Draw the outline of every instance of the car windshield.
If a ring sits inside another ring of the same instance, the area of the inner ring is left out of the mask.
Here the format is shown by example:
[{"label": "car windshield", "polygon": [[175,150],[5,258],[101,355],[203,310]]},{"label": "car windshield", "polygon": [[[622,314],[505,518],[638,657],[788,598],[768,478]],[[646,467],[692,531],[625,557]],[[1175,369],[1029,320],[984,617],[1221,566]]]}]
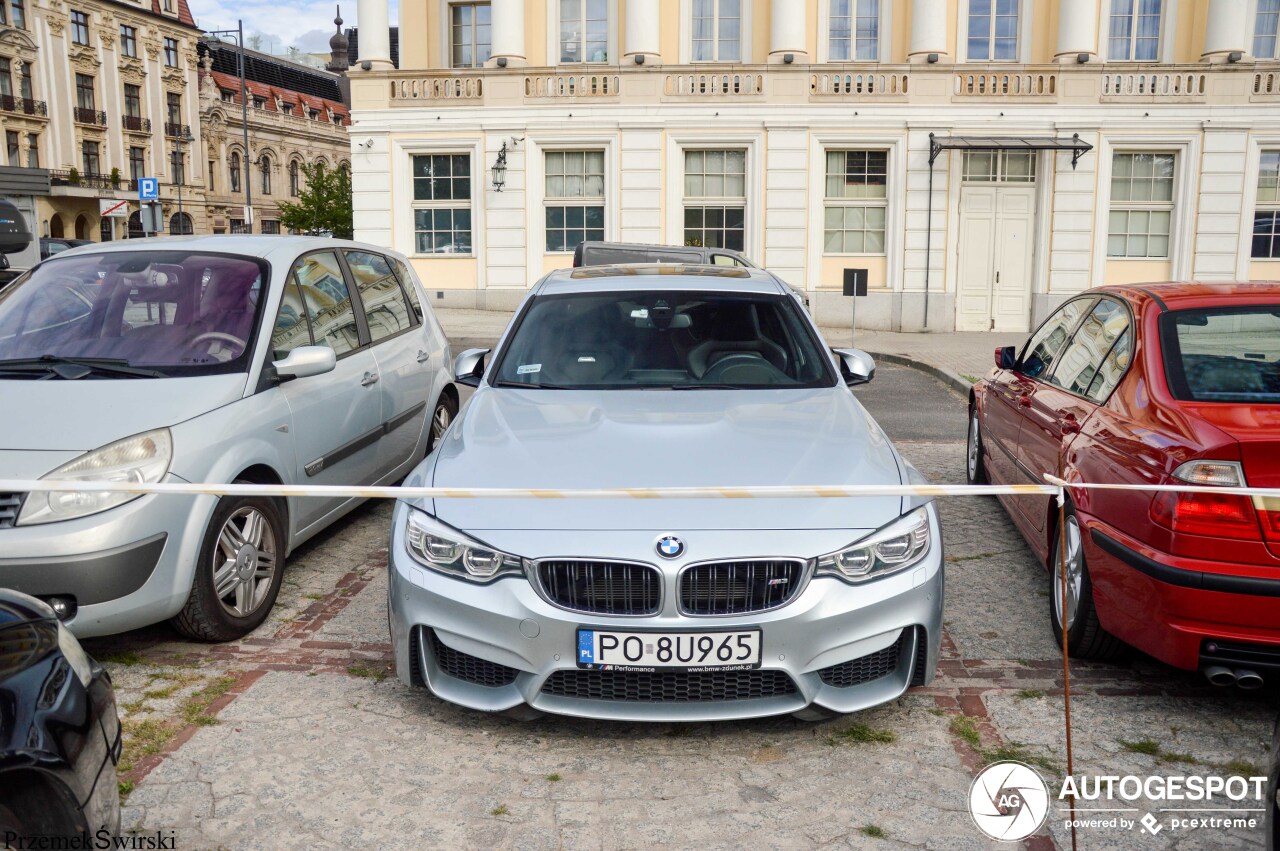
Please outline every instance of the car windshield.
[{"label": "car windshield", "polygon": [[1172,394],[1179,400],[1207,402],[1246,402],[1256,404],[1280,404],[1280,306],[1272,305],[1246,306],[1172,311],[1161,316],[1161,334],[1167,376]]},{"label": "car windshield", "polygon": [[138,251],[104,252],[52,259],[36,267],[28,276],[0,294],[0,368],[8,378],[20,363],[33,360],[76,359],[147,368],[165,376],[243,371],[247,364],[268,269],[264,261],[242,256],[174,251]]},{"label": "car windshield", "polygon": [[793,299],[780,295],[679,291],[563,293],[536,297],[526,309],[497,363],[494,385],[563,389],[736,389],[833,386],[835,376],[814,332]]}]

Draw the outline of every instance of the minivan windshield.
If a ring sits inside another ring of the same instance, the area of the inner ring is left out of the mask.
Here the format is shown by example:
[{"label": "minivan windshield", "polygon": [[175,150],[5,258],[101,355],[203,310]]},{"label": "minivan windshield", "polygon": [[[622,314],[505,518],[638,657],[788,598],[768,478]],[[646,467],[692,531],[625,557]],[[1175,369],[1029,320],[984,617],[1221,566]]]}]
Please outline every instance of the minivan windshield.
[{"label": "minivan windshield", "polygon": [[185,375],[244,371],[246,367],[268,276],[268,266],[259,259],[236,255],[177,251],[137,250],[74,255],[47,260],[0,295],[0,378],[45,377],[40,367],[71,359],[97,377],[125,377],[144,373],[131,370],[142,367],[150,375]]},{"label": "minivan windshield", "polygon": [[538,296],[528,305],[497,363],[492,382],[496,385],[545,389],[744,389],[826,387],[836,383],[829,359],[794,299],[781,295],[657,290],[632,292],[591,292]]},{"label": "minivan windshield", "polygon": [[1230,307],[1176,310],[1162,314],[1160,321],[1166,373],[1172,394],[1179,400],[1203,402],[1238,402],[1258,404],[1280,404],[1280,305],[1243,305]]}]

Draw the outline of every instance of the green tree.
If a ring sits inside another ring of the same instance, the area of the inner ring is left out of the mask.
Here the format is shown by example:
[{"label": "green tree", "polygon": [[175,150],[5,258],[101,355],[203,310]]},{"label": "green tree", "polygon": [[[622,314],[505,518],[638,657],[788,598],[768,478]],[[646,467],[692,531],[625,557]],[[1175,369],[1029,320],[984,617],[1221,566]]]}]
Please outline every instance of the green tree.
[{"label": "green tree", "polygon": [[347,168],[330,169],[322,162],[301,165],[301,172],[305,182],[297,203],[284,202],[279,204],[281,223],[286,229],[311,235],[330,235],[337,238],[350,239],[353,235],[352,191],[350,174]]}]

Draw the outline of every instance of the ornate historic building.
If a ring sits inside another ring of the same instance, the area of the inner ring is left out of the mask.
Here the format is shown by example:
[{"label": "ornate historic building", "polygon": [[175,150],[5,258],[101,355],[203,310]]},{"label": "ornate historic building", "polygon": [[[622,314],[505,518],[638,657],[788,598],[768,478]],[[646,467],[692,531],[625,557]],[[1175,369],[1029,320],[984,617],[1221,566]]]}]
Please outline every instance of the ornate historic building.
[{"label": "ornate historic building", "polygon": [[[322,70],[253,51],[246,51],[245,62],[249,148],[245,148],[237,49],[232,45],[209,43],[202,45],[199,105],[206,157],[208,222],[211,233],[281,233],[278,202],[296,200],[305,182],[301,168],[304,163],[323,162],[331,168],[350,168],[349,111],[345,103],[345,78],[334,70]],[[329,68],[346,70],[346,36],[341,33],[341,17],[331,41],[332,57]]]}]

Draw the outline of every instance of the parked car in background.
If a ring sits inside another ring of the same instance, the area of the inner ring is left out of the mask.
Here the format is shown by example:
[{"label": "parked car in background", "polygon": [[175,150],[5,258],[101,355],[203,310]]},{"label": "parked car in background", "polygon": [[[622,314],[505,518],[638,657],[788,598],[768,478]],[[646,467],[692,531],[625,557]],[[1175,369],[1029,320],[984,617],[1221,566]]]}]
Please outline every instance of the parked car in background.
[{"label": "parked car in background", "polygon": [[[86,834],[100,840],[99,831],[117,832],[120,816],[116,766],[120,758],[122,735],[112,683],[106,670],[88,656],[47,605],[24,594],[0,588],[0,843],[7,834],[70,841]],[[81,847],[47,844],[39,847]]]},{"label": "parked car in background", "polygon": [[[740,253],[731,249],[694,246],[671,246],[651,244],[598,241],[586,241],[578,244],[574,251],[573,267],[636,264],[667,264],[710,265],[753,269],[761,268]],[[807,307],[809,303],[807,292],[777,279],[785,286]]]},{"label": "parked car in background", "polygon": [[[942,540],[933,502],[894,497],[722,499],[418,499],[398,502],[393,519],[389,600],[397,673],[405,683],[424,685],[442,699],[485,711],[529,711],[630,720],[698,720],[794,713],[807,717],[855,711],[895,699],[911,685],[931,682],[940,642],[943,595]],[[485,369],[488,349],[459,355],[456,380],[478,388],[440,446],[406,481],[412,485],[557,489],[695,486],[898,484],[922,481],[847,388],[872,379],[875,363],[862,351],[828,351],[811,319],[777,279],[761,269],[652,265],[555,271],[533,287]]]},{"label": "parked car in background", "polygon": [[40,239],[40,255],[42,260],[47,259],[70,249],[82,246],[95,244],[89,240],[44,237]]},{"label": "parked car in background", "polygon": [[[217,236],[128,241],[74,249],[45,262],[0,296],[0,399],[25,415],[0,419],[0,470],[5,478],[144,482],[240,482],[347,485],[395,482],[414,467],[448,426],[459,404],[450,380],[448,343],[406,259],[373,246],[321,238]],[[356,499],[234,497],[33,492],[0,494],[0,584],[49,600],[72,631],[81,636],[119,632],[169,618],[182,633],[198,639],[227,641],[261,624],[275,600],[288,552],[358,505]]]},{"label": "parked car in background", "polygon": [[[1038,328],[1019,353],[1011,346],[996,351],[997,367],[973,388],[969,408],[968,473],[970,482],[1041,483],[1045,472],[1076,482],[1280,487],[1280,284],[1156,284],[1093,289],[1067,301]],[[1107,657],[1127,643],[1176,667],[1204,670],[1213,683],[1257,688],[1267,675],[1280,675],[1280,501],[1228,495],[1138,491],[1075,490],[1066,517],[1068,648],[1077,657]],[[1050,496],[1001,496],[1006,509],[1053,578],[1048,615],[1059,641],[1061,610],[1057,510]]]}]

